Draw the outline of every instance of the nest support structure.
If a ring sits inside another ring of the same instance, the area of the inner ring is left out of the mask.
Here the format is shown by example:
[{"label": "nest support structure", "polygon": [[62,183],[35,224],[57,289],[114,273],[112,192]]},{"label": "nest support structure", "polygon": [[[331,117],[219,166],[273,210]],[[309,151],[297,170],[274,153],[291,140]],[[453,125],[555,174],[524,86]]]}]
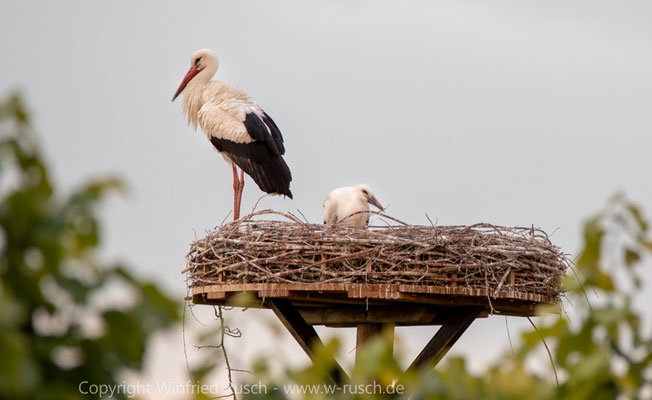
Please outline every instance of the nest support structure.
[{"label": "nest support structure", "polygon": [[[313,346],[320,342],[313,326],[358,327],[358,346],[387,327],[398,325],[442,325],[410,367],[415,368],[428,363],[435,365],[475,319],[492,314],[519,316],[535,315],[537,306],[558,303],[560,294],[557,282],[568,266],[568,259],[549,239],[546,233],[534,227],[505,227],[482,223],[468,226],[421,226],[409,225],[380,213],[386,225],[361,228],[308,224],[291,215],[269,210],[254,213],[220,227],[192,244],[184,271],[193,303],[219,305],[235,304],[246,295],[248,306],[271,308],[309,356],[313,357]],[[335,382],[341,382],[345,372],[338,366],[331,375]]]}]

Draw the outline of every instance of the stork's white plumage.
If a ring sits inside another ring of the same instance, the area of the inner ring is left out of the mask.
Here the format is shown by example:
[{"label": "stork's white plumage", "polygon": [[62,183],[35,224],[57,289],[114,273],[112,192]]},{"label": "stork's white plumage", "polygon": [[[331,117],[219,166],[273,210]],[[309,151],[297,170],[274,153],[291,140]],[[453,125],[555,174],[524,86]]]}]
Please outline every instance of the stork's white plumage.
[{"label": "stork's white plumage", "polygon": [[[338,223],[343,225],[364,227],[368,225],[369,221],[369,204],[376,206],[382,211],[383,207],[376,198],[371,188],[365,184],[360,184],[354,187],[342,187],[331,191],[325,199],[323,204],[324,208],[324,224],[334,224]],[[359,214],[351,215],[358,212],[363,212]]]},{"label": "stork's white plumage", "polygon": [[[292,179],[290,171],[282,156],[285,152],[283,137],[273,120],[263,111],[261,107],[242,90],[225,82],[211,80],[218,68],[218,61],[212,50],[202,49],[194,53],[191,58],[191,66],[174,96],[173,101],[183,92],[183,109],[189,123],[195,130],[199,126],[217,151],[232,165],[234,177],[234,220],[239,217],[241,197],[244,184],[243,171],[253,178],[261,190],[267,193],[285,195],[292,198],[289,186]],[[236,165],[241,168],[239,179],[237,172]]]}]

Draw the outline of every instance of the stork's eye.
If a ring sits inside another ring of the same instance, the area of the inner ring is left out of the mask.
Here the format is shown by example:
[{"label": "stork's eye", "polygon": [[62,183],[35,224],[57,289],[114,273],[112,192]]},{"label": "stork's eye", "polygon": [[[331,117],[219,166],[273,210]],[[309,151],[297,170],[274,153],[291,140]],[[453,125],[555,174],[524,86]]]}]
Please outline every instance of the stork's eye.
[{"label": "stork's eye", "polygon": [[199,57],[195,60],[194,65],[196,67],[197,67],[201,59],[201,57]]},{"label": "stork's eye", "polygon": [[363,189],[362,192],[363,194],[368,195],[368,194],[367,190]]}]

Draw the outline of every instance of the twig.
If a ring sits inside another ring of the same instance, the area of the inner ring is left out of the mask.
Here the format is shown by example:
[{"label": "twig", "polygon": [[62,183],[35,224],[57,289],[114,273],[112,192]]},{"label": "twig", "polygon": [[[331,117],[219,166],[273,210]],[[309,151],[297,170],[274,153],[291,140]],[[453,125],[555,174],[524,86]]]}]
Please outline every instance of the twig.
[{"label": "twig", "polygon": [[297,209],[297,212],[303,217],[306,224],[309,224],[309,222],[307,218],[304,214],[300,209]]},{"label": "twig", "polygon": [[[183,347],[185,363],[187,371],[190,375],[191,371],[189,366],[189,362],[188,358],[186,341],[185,326],[186,328],[185,323],[186,309],[188,304],[188,300],[184,300],[184,306],[182,316],[182,335]],[[190,290],[189,288],[188,291]]]},{"label": "twig", "polygon": [[509,342],[512,355],[513,358],[516,358],[513,345],[509,328],[508,323],[508,319],[506,315],[505,318],[505,324],[507,332],[507,334]]},{"label": "twig", "polygon": [[[556,382],[557,387],[559,387],[560,386],[558,377],[555,364],[550,350],[545,340],[545,338],[542,338],[542,341],[545,348],[548,354],[551,364]],[[533,322],[530,317],[527,317],[528,320],[534,328],[536,331],[537,329],[536,325]]]},{"label": "twig", "polygon": [[255,212],[258,205],[260,201],[264,198],[268,196],[268,194],[267,194],[260,196],[257,200],[253,207],[251,213],[253,214]]},{"label": "twig", "polygon": [[435,225],[427,213],[425,213],[425,215],[427,219],[430,223],[431,227],[434,227]]},{"label": "twig", "polygon": [[231,391],[230,396],[232,396],[232,399],[237,400],[232,374],[233,370],[230,364],[224,340],[227,333],[226,333],[228,328],[225,325],[223,314],[221,306],[214,307],[215,315],[219,319],[220,323],[221,338],[218,347],[221,348],[227,369],[228,383],[227,389]]}]

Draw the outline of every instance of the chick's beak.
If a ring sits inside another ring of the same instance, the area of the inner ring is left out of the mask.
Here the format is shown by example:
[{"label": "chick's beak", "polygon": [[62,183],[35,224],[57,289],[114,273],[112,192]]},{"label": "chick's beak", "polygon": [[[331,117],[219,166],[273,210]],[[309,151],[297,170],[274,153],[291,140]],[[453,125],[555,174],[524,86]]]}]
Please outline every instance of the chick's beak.
[{"label": "chick's beak", "polygon": [[376,207],[381,211],[385,210],[378,200],[374,195],[369,195],[368,200],[368,202]]}]

